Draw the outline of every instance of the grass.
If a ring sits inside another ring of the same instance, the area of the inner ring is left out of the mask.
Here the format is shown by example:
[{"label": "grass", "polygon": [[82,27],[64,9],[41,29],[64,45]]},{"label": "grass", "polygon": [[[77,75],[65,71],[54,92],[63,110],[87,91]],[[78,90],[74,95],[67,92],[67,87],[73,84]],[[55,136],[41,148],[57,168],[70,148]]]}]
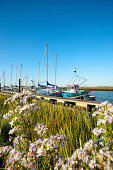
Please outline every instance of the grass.
[{"label": "grass", "polygon": [[0,94],[0,128],[1,126],[0,131],[1,129],[0,138],[0,145],[3,146],[5,144],[7,144],[9,137],[8,133],[10,128],[8,121],[2,119],[3,114],[5,114],[8,110],[8,108],[4,106],[4,102],[8,97],[8,96]]},{"label": "grass", "polygon": [[95,121],[93,121],[91,116],[88,113],[88,112],[82,109],[73,109],[59,105],[53,105],[45,101],[38,100],[37,103],[39,109],[37,113],[37,118],[39,123],[43,123],[46,124],[49,130],[49,135],[53,134],[54,135],[58,133],[64,135],[66,135],[67,141],[66,145],[63,151],[63,155],[68,156],[70,156],[75,149],[80,147],[83,146],[84,143],[90,139],[91,139],[92,135],[92,129],[93,129],[95,125]]},{"label": "grass", "polygon": [[[92,115],[95,116],[97,113],[97,118],[92,117],[88,112],[81,108],[73,108],[65,107],[61,105],[55,105],[51,104],[46,101],[42,100],[38,100],[35,96],[30,96],[30,94],[20,94],[20,98],[16,94],[5,106],[3,103],[6,97],[2,95],[0,104],[1,110],[0,114],[1,118],[1,125],[0,142],[0,146],[7,146],[5,147],[0,147],[1,156],[0,161],[0,169],[16,169],[36,169],[38,165],[38,169],[53,169],[56,165],[60,169],[66,167],[74,169],[107,169],[105,168],[111,169],[112,165],[112,125],[112,115],[113,109],[112,105],[107,102],[102,103],[97,112]],[[106,122],[96,125],[96,124],[104,120]],[[64,134],[66,137],[66,144],[64,144]],[[3,114],[8,112],[10,110],[8,114],[4,115],[5,120],[3,118]],[[11,127],[10,135],[11,133],[10,139],[8,134]],[[48,129],[44,126],[40,123],[47,125]],[[47,135],[45,132],[47,129]],[[58,133],[60,134],[54,137]],[[7,153],[10,148],[11,150]],[[10,113],[10,116],[7,115]],[[79,147],[83,146],[83,148]],[[9,123],[11,126],[10,128]],[[107,150],[104,149],[107,148]],[[64,160],[64,162],[61,161]]]},{"label": "grass", "polygon": [[[67,140],[65,147],[61,150],[61,154],[65,157],[70,156],[73,152],[76,149],[82,146],[86,142],[90,139],[92,138],[92,131],[95,126],[95,120],[92,119],[91,115],[88,114],[88,112],[82,109],[74,109],[60,105],[54,105],[42,100],[36,100],[38,107],[37,115],[36,120],[37,118],[38,123],[42,123],[46,125],[47,125],[48,131],[48,135],[55,135],[58,133],[66,136]],[[7,112],[9,108],[4,107],[3,103],[4,101],[7,97],[5,96],[0,96],[0,109],[1,107],[0,114],[0,119],[1,125],[0,123],[1,129],[1,138],[0,145],[2,145],[4,143],[8,143],[8,132],[10,128],[10,127],[7,121],[5,121],[2,119],[2,115]]]},{"label": "grass", "polygon": [[8,96],[1,94],[0,95],[0,126],[1,124],[1,119],[3,114],[7,112],[8,108],[4,107],[4,102],[8,97]]}]

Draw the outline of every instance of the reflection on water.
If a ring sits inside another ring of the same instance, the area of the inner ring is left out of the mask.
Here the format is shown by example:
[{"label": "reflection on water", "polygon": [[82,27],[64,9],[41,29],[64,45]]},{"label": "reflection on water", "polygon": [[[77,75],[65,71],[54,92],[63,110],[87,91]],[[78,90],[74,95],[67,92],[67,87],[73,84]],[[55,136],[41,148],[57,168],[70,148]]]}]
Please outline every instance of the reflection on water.
[{"label": "reflection on water", "polygon": [[96,97],[96,101],[101,101],[102,102],[107,100],[111,103],[113,103],[113,91],[91,91],[91,95],[97,96]]}]

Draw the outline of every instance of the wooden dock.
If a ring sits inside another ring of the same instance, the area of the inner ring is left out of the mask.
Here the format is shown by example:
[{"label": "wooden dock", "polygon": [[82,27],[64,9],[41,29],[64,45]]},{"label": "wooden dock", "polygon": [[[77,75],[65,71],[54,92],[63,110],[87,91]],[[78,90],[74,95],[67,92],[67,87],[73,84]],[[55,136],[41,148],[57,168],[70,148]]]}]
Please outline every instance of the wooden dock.
[{"label": "wooden dock", "polygon": [[[93,101],[89,100],[91,101],[81,100],[83,99],[77,99],[77,95],[76,97],[68,98],[59,97],[51,96],[37,95],[36,97],[39,99],[41,99],[52,102],[53,103],[60,103],[66,105],[78,106],[86,108],[90,111],[92,111],[98,104],[99,106],[101,102]],[[83,97],[83,95],[80,96]]]},{"label": "wooden dock", "polygon": [[10,96],[15,94],[15,92],[11,91],[1,91],[0,93],[1,95],[5,95]]},{"label": "wooden dock", "polygon": [[[88,100],[87,101],[82,99],[78,99],[78,98],[82,98],[86,96],[84,95],[83,95],[72,97],[66,98],[53,96],[37,95],[36,94],[34,95],[38,98],[36,99],[42,99],[50,102],[54,104],[62,104],[66,106],[76,106],[83,107],[87,109],[91,112],[96,106],[100,105],[101,102],[94,101]],[[0,92],[0,94],[8,95],[10,96],[15,94],[15,92],[7,91],[4,91]]]}]

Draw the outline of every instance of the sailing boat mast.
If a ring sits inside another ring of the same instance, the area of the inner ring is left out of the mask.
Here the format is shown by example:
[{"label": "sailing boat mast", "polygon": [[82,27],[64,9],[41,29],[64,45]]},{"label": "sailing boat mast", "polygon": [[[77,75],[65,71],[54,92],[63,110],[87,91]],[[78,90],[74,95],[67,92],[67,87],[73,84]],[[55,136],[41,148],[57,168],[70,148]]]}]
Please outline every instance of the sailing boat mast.
[{"label": "sailing boat mast", "polygon": [[20,66],[20,75],[21,85],[22,87],[22,63]]},{"label": "sailing boat mast", "polygon": [[17,73],[18,67],[16,65],[16,75],[15,86],[17,86]]},{"label": "sailing boat mast", "polygon": [[39,67],[38,76],[38,87],[39,85],[40,73],[40,63],[38,63],[38,69]]},{"label": "sailing boat mast", "polygon": [[11,66],[11,81],[10,85],[12,88],[12,75],[13,67],[13,63]]},{"label": "sailing boat mast", "polygon": [[5,86],[5,70],[4,72],[4,88]]},{"label": "sailing boat mast", "polygon": [[47,61],[46,65],[47,71],[47,87],[48,85],[48,44],[46,44],[46,53]]},{"label": "sailing boat mast", "polygon": [[26,76],[26,88],[27,90],[27,86],[28,78],[28,73]]},{"label": "sailing boat mast", "polygon": [[56,72],[57,60],[57,53],[56,53],[55,66],[55,91],[56,89]]}]

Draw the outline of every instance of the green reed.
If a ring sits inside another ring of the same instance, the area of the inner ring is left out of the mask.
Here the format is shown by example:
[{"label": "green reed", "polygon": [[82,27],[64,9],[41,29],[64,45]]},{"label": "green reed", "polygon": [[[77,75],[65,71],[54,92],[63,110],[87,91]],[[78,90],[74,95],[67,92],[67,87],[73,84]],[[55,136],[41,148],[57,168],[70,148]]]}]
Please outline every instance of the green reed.
[{"label": "green reed", "polygon": [[[89,114],[88,112],[83,109],[77,108],[71,108],[60,105],[54,105],[42,100],[36,100],[36,102],[38,106],[37,116],[35,115],[36,122],[45,124],[46,126],[47,124],[48,132],[48,136],[52,135],[56,135],[58,133],[66,136],[67,140],[65,146],[61,150],[61,154],[65,157],[70,156],[76,148],[82,147],[84,143],[91,139],[92,135],[92,131],[95,126],[95,120],[92,120],[92,118]],[[0,125],[3,132],[2,131],[3,136],[3,140],[0,142],[7,142],[8,135],[9,125],[7,121],[2,119],[2,115],[12,108],[8,108],[4,107],[3,103],[6,98],[7,97],[2,96],[1,98],[0,96],[0,105],[1,109],[0,116]]]},{"label": "green reed", "polygon": [[9,135],[8,134],[10,127],[10,126],[7,120],[3,120],[2,118],[3,114],[5,114],[8,110],[8,108],[4,106],[4,101],[10,96],[8,96],[1,94],[0,95],[0,145],[3,146],[5,142],[6,143],[7,143],[9,139]]},{"label": "green reed", "polygon": [[91,117],[88,113],[88,112],[83,109],[75,109],[67,107],[60,105],[54,105],[49,103],[45,101],[39,101],[41,100],[37,101],[37,102],[39,109],[37,113],[37,118],[39,123],[43,123],[47,125],[48,129],[48,135],[54,134],[52,135],[54,135],[58,133],[66,136],[67,140],[66,144],[63,150],[62,149],[62,153],[65,157],[70,156],[75,149],[84,146],[82,145],[90,139],[91,139],[92,135],[92,130],[95,126],[95,121],[92,121]]}]

